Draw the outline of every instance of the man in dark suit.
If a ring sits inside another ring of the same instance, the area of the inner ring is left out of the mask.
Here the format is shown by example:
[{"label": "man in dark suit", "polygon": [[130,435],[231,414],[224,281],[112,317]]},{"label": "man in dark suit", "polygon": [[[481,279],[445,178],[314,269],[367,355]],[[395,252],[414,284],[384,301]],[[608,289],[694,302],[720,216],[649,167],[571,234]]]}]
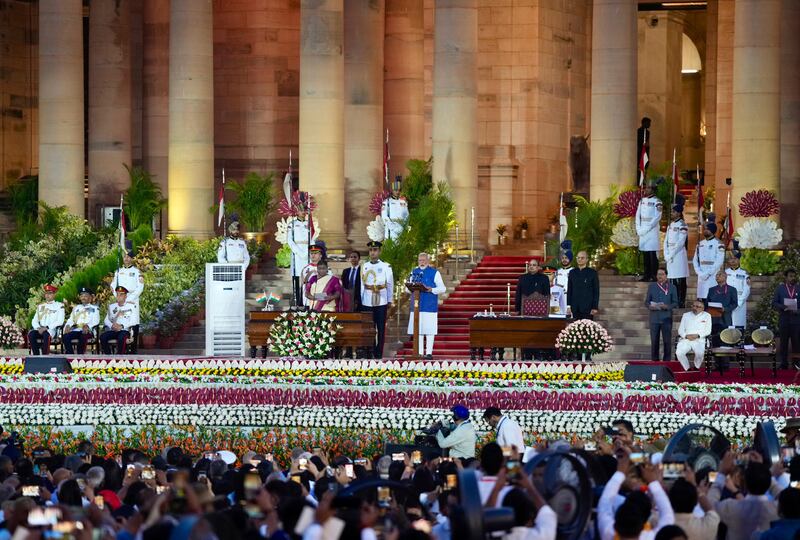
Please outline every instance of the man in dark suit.
[{"label": "man in dark suit", "polygon": [[341,277],[341,281],[346,293],[345,300],[344,311],[349,312],[354,312],[361,311],[362,307],[360,293],[361,288],[360,261],[360,253],[355,250],[349,253],[348,260],[351,266],[343,270]]},{"label": "man in dark suit", "polygon": [[[784,273],[785,281],[776,288],[773,298],[772,306],[779,314],[780,351],[779,356],[781,370],[789,367],[788,361],[789,345],[791,340],[793,353],[800,353],[800,311],[798,311],[798,294],[797,271],[790,267]],[[794,361],[794,367],[800,366],[800,362]]]},{"label": "man in dark suit", "polygon": [[[676,286],[668,282],[666,270],[658,269],[656,275],[656,282],[649,285],[644,305],[649,309],[649,319],[651,342],[651,360],[657,361],[661,358],[665,361],[672,361],[672,317],[673,311],[679,304]],[[663,341],[663,357],[659,355],[659,345]]]},{"label": "man in dark suit", "polygon": [[599,279],[596,270],[588,267],[588,253],[581,250],[576,256],[577,267],[570,272],[568,277],[567,300],[568,308],[571,312],[573,319],[592,319],[598,313],[599,305]]},{"label": "man in dark suit", "polygon": [[[738,291],[733,287],[727,284],[727,273],[723,270],[719,270],[716,275],[716,279],[717,285],[710,288],[704,302],[705,307],[712,315],[712,340],[715,342],[713,346],[719,346],[718,336],[721,331],[733,325],[732,318],[732,313],[738,306]],[[721,309],[721,313],[716,311]]]}]

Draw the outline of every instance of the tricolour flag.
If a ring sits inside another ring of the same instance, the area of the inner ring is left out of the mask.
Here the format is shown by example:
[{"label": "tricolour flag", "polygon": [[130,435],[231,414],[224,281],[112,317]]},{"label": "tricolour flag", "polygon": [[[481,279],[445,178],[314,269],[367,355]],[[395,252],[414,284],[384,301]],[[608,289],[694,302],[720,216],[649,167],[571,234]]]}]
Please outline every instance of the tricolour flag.
[{"label": "tricolour flag", "polygon": [[219,209],[218,216],[218,227],[222,225],[224,214],[224,201],[225,179],[224,167],[222,170],[222,184],[220,188],[218,204]]},{"label": "tricolour flag", "polygon": [[256,300],[257,303],[263,303],[267,302],[267,300],[268,296],[267,296],[266,292],[262,292],[261,294],[257,296],[255,300]]},{"label": "tricolour flag", "polygon": [[647,152],[647,131],[645,130],[643,137],[642,151],[639,160],[639,188],[643,187],[645,181],[646,169],[649,159]]},{"label": "tricolour flag", "polygon": [[564,211],[563,196],[563,192],[561,192],[560,198],[559,221],[559,243],[563,242],[566,238],[568,230],[568,225],[566,216]]}]

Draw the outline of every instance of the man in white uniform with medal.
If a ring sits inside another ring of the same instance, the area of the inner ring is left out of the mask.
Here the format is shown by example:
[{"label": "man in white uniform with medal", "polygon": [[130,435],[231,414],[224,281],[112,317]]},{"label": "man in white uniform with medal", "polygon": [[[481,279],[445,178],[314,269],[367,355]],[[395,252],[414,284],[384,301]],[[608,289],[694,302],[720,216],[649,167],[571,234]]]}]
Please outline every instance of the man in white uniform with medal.
[{"label": "man in white uniform with medal", "polygon": [[218,263],[241,264],[245,271],[249,265],[250,259],[249,253],[246,242],[240,238],[240,225],[238,220],[233,219],[228,228],[229,236],[223,239],[220,243],[217,254]]},{"label": "man in white uniform with medal", "polygon": [[714,214],[709,214],[708,220],[703,227],[703,233],[704,239],[698,243],[693,259],[693,267],[698,277],[696,298],[705,299],[710,288],[716,285],[715,275],[723,267],[725,251],[724,247],[715,236],[717,229]]},{"label": "man in white uniform with medal", "polygon": [[136,304],[138,313],[138,300],[143,291],[144,285],[144,279],[139,269],[133,265],[133,259],[134,253],[132,250],[132,243],[126,239],[126,249],[128,250],[123,256],[123,268],[119,268],[115,273],[114,277],[111,282],[110,287],[113,293],[116,293],[117,288],[122,285],[127,291],[127,302]]},{"label": "man in white uniform with medal", "polygon": [[658,257],[657,253],[660,247],[659,236],[662,211],[662,203],[653,193],[653,185],[649,183],[644,186],[644,194],[638,205],[635,217],[635,223],[636,231],[639,237],[639,249],[644,257],[644,275],[641,281],[655,281],[658,268]]},{"label": "man in white uniform with medal", "polygon": [[50,342],[56,335],[58,328],[64,324],[65,316],[65,309],[63,303],[55,300],[55,295],[58,289],[50,283],[43,287],[44,290],[45,302],[37,306],[32,322],[32,328],[28,334],[28,339],[30,346],[32,355],[50,354]]},{"label": "man in white uniform with medal", "polygon": [[100,312],[99,307],[91,302],[93,294],[91,290],[83,286],[79,292],[79,298],[82,303],[75,306],[66,322],[62,339],[66,354],[73,354],[74,342],[78,341],[78,354],[85,354],[88,340],[91,335],[92,329],[100,324]]},{"label": "man in white uniform with medal", "polygon": [[726,269],[727,279],[726,281],[728,285],[736,289],[738,297],[737,307],[732,314],[732,322],[733,326],[744,329],[747,323],[747,308],[746,303],[750,294],[750,275],[740,265],[741,252],[740,252],[737,240],[733,240],[733,248],[728,259],[728,268]]},{"label": "man in white uniform with medal", "polygon": [[400,195],[400,178],[398,175],[395,179],[391,195],[383,201],[381,211],[381,217],[383,220],[385,229],[384,234],[386,239],[396,240],[402,232],[409,215],[408,205],[406,199]]},{"label": "man in white uniform with medal", "polygon": [[117,345],[117,354],[125,354],[127,346],[128,339],[134,337],[134,327],[138,326],[139,322],[139,313],[138,304],[133,304],[127,300],[128,292],[124,286],[118,286],[116,289],[116,300],[108,306],[107,314],[104,323],[104,330],[100,337],[102,352],[105,354],[111,354],[111,350],[109,340],[114,339]]},{"label": "man in white uniform with medal", "polygon": [[376,342],[373,352],[373,358],[383,358],[383,353],[385,338],[385,331],[388,309],[392,302],[393,294],[393,274],[391,266],[387,263],[380,260],[380,250],[383,243],[376,241],[370,241],[367,245],[369,249],[369,260],[361,266],[361,300],[365,311],[371,311],[376,329]]},{"label": "man in white uniform with medal", "polygon": [[689,273],[687,247],[688,228],[683,218],[683,211],[685,199],[682,195],[677,194],[676,201],[671,210],[671,222],[667,229],[664,241],[663,252],[666,263],[666,271],[670,281],[676,288],[678,299],[678,307],[684,308],[687,290],[687,280]]}]

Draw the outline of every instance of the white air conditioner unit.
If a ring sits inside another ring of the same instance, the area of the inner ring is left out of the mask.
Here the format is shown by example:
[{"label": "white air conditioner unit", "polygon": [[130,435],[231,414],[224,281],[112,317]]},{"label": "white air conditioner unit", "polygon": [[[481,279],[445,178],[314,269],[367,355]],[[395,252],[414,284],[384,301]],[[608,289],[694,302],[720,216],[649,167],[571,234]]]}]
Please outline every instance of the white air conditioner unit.
[{"label": "white air conditioner unit", "polygon": [[205,277],[206,295],[206,356],[244,356],[246,339],[245,330],[245,273],[241,264],[207,263]]}]

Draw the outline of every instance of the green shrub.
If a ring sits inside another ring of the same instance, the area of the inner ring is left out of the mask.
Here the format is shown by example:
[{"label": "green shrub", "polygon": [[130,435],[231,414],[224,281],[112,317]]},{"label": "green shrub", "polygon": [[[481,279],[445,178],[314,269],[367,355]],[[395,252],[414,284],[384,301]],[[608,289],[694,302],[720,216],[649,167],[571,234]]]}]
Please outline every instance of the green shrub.
[{"label": "green shrub", "polygon": [[570,210],[568,216],[568,227],[567,238],[573,241],[573,251],[576,255],[580,251],[586,251],[591,261],[599,251],[608,247],[611,243],[611,237],[614,225],[618,219],[613,209],[617,196],[616,189],[612,187],[612,194],[604,200],[592,201],[580,196],[575,195],[576,208]]},{"label": "green shrub", "polygon": [[746,271],[752,275],[772,275],[777,271],[779,264],[779,256],[767,249],[751,248],[743,250],[741,265]]},{"label": "green shrub", "polygon": [[[783,256],[779,259],[776,271],[772,279],[754,309],[748,311],[748,326],[751,328],[766,325],[776,332],[778,328],[778,314],[772,307],[772,300],[776,290],[784,281],[783,272],[789,268],[800,269],[800,242],[795,242],[785,247]],[[742,262],[744,262],[744,255]]]},{"label": "green shrub", "polygon": [[226,183],[226,189],[236,194],[235,198],[225,201],[227,211],[238,214],[241,221],[248,232],[260,232],[264,231],[266,219],[271,212],[275,210],[278,202],[274,185],[274,174],[270,172],[267,176],[262,176],[255,172],[249,172],[241,183],[237,182]]},{"label": "green shrub", "polygon": [[152,224],[154,217],[167,205],[167,200],[163,198],[160,186],[153,180],[153,176],[143,168],[138,166],[131,167],[124,165],[130,177],[130,186],[124,195],[124,207],[125,213],[129,220],[131,230],[136,230],[144,225],[152,231]]},{"label": "green shrub", "polygon": [[276,265],[280,268],[289,268],[291,265],[291,261],[292,253],[290,248],[288,244],[283,244],[280,249],[276,253]]}]

